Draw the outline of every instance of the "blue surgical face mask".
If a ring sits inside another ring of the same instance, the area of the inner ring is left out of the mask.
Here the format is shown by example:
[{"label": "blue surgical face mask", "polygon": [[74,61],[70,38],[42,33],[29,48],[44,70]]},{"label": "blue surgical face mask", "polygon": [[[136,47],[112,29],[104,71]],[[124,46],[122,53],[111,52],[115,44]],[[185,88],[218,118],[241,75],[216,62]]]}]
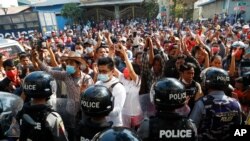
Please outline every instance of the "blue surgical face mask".
[{"label": "blue surgical face mask", "polygon": [[91,47],[86,47],[86,52],[89,53],[93,52],[93,48]]},{"label": "blue surgical face mask", "polygon": [[108,74],[98,74],[98,80],[103,81],[101,82],[105,82],[109,80],[109,78]]},{"label": "blue surgical face mask", "polygon": [[76,70],[75,70],[74,66],[68,65],[66,67],[66,72],[69,74],[74,74]]}]

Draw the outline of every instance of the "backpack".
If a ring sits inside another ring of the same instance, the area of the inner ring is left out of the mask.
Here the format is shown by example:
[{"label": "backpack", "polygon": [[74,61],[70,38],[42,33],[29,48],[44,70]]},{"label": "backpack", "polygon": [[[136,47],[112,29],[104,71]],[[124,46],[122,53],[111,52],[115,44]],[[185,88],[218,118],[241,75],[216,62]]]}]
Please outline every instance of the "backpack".
[{"label": "backpack", "polygon": [[202,116],[199,130],[198,131],[200,138],[205,139],[220,140],[224,140],[230,136],[230,132],[229,132],[232,127],[236,125],[240,125],[240,108],[238,103],[236,100],[226,96],[228,98],[224,99],[216,99],[212,96],[211,95],[207,95],[201,99],[203,103],[205,112]]},{"label": "backpack", "polygon": [[53,110],[51,108],[50,110],[42,111],[33,114],[29,114],[29,115],[25,113],[22,114],[20,122],[20,129],[21,133],[20,137],[20,141],[24,140],[38,141],[53,141],[53,136],[50,128],[46,121],[47,117],[49,114],[53,114]]},{"label": "backpack", "polygon": [[108,89],[109,89],[111,93],[113,92],[113,88],[119,83],[123,85],[121,82],[116,82],[112,84]]}]

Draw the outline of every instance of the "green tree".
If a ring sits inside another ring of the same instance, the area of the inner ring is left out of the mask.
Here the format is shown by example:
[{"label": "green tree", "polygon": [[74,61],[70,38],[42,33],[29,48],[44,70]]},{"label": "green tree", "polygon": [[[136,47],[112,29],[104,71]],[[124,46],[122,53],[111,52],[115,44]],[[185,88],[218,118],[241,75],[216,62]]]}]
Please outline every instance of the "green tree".
[{"label": "green tree", "polygon": [[79,4],[73,3],[67,3],[69,4],[65,4],[61,10],[61,14],[62,16],[71,20],[71,22],[76,23],[77,23],[82,20],[83,11],[84,10],[77,5]]},{"label": "green tree", "polygon": [[151,19],[155,18],[157,15],[159,10],[159,6],[157,0],[147,0],[149,1],[144,1],[143,7],[146,11],[148,18]]}]

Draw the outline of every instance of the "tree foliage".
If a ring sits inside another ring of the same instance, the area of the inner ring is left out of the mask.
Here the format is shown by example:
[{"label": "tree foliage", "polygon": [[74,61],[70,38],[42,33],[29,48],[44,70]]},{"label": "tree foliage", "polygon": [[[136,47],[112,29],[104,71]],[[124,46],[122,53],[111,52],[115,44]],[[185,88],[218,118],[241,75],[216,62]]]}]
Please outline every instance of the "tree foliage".
[{"label": "tree foliage", "polygon": [[152,19],[156,17],[159,10],[159,6],[157,2],[157,0],[147,0],[149,1],[144,1],[144,2],[143,6],[146,11],[147,15],[149,19]]},{"label": "tree foliage", "polygon": [[66,18],[71,19],[71,21],[73,21],[75,23],[79,22],[82,18],[82,16],[81,16],[83,12],[82,8],[79,7],[78,4],[74,3],[67,3],[69,4],[65,4],[61,10],[61,15]]}]

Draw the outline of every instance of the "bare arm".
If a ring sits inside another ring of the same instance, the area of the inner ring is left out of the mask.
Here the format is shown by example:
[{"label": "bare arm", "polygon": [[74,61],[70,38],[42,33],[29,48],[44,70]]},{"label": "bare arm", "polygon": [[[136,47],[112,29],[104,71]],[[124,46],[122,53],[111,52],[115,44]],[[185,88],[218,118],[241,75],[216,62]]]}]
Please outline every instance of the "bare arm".
[{"label": "bare arm", "polygon": [[57,67],[58,65],[58,64],[55,57],[54,53],[51,47],[51,42],[50,44],[47,40],[46,42],[46,45],[48,49],[50,55],[51,61],[51,66],[53,67]]},{"label": "bare arm", "polygon": [[231,60],[229,70],[229,76],[234,76],[235,72],[236,65],[235,60],[235,56],[237,52],[239,49],[235,50],[233,50],[231,56]]},{"label": "bare arm", "polygon": [[126,52],[126,47],[125,47],[120,44],[119,45],[121,48],[121,52],[124,56],[127,69],[128,68],[131,79],[135,82],[136,82],[137,74],[136,74],[130,61]]}]

